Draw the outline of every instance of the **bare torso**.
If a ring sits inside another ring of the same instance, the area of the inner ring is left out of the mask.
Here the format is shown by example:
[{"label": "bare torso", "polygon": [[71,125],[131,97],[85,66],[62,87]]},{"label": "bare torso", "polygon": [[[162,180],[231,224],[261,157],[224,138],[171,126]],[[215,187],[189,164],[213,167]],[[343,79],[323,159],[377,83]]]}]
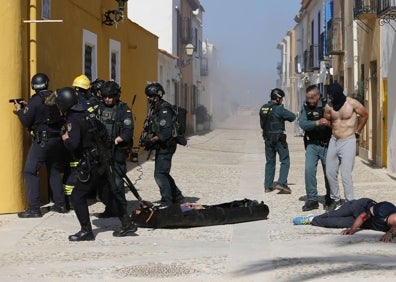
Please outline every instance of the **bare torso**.
[{"label": "bare torso", "polygon": [[344,139],[354,135],[355,131],[356,124],[357,118],[357,114],[355,108],[362,104],[356,104],[357,101],[348,97],[347,97],[346,101],[339,111],[335,111],[333,108],[326,104],[326,112],[325,117],[331,121],[332,125],[332,135],[338,139]]}]

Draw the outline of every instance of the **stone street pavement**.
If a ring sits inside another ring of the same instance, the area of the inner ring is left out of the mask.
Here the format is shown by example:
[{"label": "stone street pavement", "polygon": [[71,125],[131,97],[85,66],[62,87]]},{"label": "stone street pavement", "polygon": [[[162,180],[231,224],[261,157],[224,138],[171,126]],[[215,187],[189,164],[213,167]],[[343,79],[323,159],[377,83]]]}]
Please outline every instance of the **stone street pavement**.
[{"label": "stone street pavement", "polygon": [[[265,157],[263,144],[258,124],[257,110],[241,112],[219,125],[218,129],[205,134],[190,137],[188,146],[178,148],[173,161],[172,175],[188,200],[204,204],[216,204],[246,198],[263,201],[269,206],[270,212],[267,220],[230,225],[180,229],[139,229],[136,237],[114,238],[111,231],[120,225],[117,219],[96,219],[95,214],[104,210],[100,202],[93,203],[90,207],[96,240],[89,242],[72,243],[67,240],[67,236],[79,230],[78,223],[74,212],[63,214],[49,212],[39,219],[20,219],[14,214],[0,215],[0,281],[212,281],[393,281],[396,274],[396,243],[387,244],[379,242],[382,232],[362,231],[352,236],[340,236],[340,230],[305,226],[294,226],[291,221],[295,216],[307,214],[300,211],[304,201],[304,151],[302,138],[293,134],[293,124],[288,125],[288,141],[291,153],[291,167],[289,178],[292,195],[280,195],[276,192],[264,193],[263,186]],[[356,197],[371,197],[378,201],[388,200],[396,204],[395,181],[384,169],[373,167],[357,156],[353,175]],[[129,177],[133,180],[143,199],[153,202],[159,200],[159,191],[153,179],[154,162],[141,155],[139,165],[130,162]],[[323,172],[318,168],[319,194],[324,195]],[[139,204],[129,191],[127,195],[131,211]],[[313,212],[322,214],[323,206]]]}]

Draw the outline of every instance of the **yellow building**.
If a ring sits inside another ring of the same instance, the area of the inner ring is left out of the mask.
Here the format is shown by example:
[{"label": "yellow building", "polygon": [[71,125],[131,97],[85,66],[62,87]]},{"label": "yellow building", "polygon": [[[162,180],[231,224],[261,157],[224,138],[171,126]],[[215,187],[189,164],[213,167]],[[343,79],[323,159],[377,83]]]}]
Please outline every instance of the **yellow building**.
[{"label": "yellow building", "polygon": [[[113,79],[121,85],[122,93],[121,99],[130,105],[135,94],[137,98],[133,108],[135,120],[135,132],[134,143],[137,144],[146,113],[147,103],[144,91],[147,81],[157,81],[158,36],[156,36],[124,17],[124,19],[113,25],[107,25],[103,23],[105,12],[109,10],[120,10],[116,0],[65,0],[61,1],[39,0],[3,0],[0,9],[2,16],[0,20],[0,30],[4,40],[0,47],[0,72],[3,79],[2,100],[0,104],[0,115],[2,122],[0,144],[3,154],[3,160],[0,165],[0,180],[2,184],[0,191],[0,213],[9,213],[21,211],[26,207],[23,167],[30,140],[27,130],[22,127],[17,117],[13,112],[13,105],[8,103],[8,99],[21,97],[26,100],[33,94],[30,88],[30,78],[37,72],[45,73],[49,76],[51,90],[71,85],[74,78],[84,72],[92,81],[98,78],[105,80]],[[119,14],[109,13],[110,20]],[[124,14],[128,12],[125,5]],[[46,186],[45,180],[41,186]],[[43,195],[44,202],[47,196]]]}]

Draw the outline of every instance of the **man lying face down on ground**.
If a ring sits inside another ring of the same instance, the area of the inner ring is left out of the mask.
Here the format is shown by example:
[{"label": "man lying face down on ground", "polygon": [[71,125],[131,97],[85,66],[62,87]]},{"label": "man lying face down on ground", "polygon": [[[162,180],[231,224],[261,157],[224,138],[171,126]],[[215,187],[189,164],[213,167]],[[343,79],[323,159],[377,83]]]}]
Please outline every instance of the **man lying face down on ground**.
[{"label": "man lying face down on ground", "polygon": [[377,203],[376,201],[368,198],[362,198],[346,202],[337,209],[317,216],[310,216],[298,217],[293,220],[294,224],[298,225],[303,224],[310,224],[314,226],[332,228],[347,228],[340,233],[343,235],[352,235],[361,229],[366,229],[385,232],[379,241],[386,242],[391,242],[392,238],[396,236],[396,208],[392,203],[385,201]]},{"label": "man lying face down on ground", "polygon": [[156,228],[183,228],[205,226],[228,224],[238,223],[252,221],[267,219],[269,211],[268,206],[263,203],[254,200],[244,199],[216,205],[202,205],[193,203],[173,204],[165,208],[158,207],[148,202],[143,202],[140,207],[132,213],[132,219],[139,227]]}]

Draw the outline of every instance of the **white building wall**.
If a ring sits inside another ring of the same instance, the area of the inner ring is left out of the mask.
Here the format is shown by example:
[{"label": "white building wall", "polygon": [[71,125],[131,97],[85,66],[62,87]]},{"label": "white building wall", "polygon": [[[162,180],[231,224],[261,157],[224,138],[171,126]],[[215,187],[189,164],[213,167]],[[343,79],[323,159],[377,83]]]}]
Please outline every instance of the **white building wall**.
[{"label": "white building wall", "polygon": [[385,24],[382,28],[382,60],[381,64],[382,70],[382,77],[388,80],[388,92],[383,94],[387,95],[388,103],[388,109],[387,111],[388,115],[387,120],[388,128],[387,141],[388,139],[387,152],[388,157],[387,160],[387,168],[390,173],[396,173],[396,113],[394,110],[396,107],[396,94],[395,96],[396,88],[396,54],[395,33],[391,26]]},{"label": "white building wall", "polygon": [[128,18],[159,37],[159,41],[158,42],[159,48],[165,50],[171,54],[177,54],[177,43],[176,39],[177,31],[177,27],[176,20],[177,22],[176,11],[177,7],[180,7],[180,0],[135,0],[127,2],[128,8]]},{"label": "white building wall", "polygon": [[176,58],[162,52],[158,52],[158,82],[164,87],[165,93],[165,97],[164,97],[169,103],[174,104],[175,104],[175,93],[174,84],[173,82],[175,78],[176,74],[175,63],[176,65]]}]

